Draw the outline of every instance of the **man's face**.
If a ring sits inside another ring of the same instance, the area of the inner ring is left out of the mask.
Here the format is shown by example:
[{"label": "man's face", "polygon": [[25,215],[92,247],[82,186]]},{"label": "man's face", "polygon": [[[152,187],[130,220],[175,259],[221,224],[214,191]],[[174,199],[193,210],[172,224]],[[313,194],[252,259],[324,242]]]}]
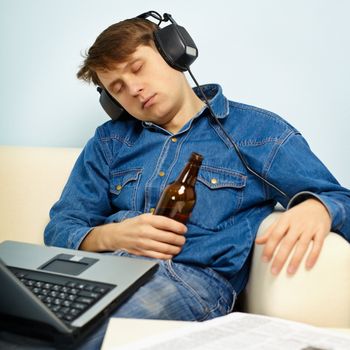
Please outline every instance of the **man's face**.
[{"label": "man's face", "polygon": [[143,121],[150,121],[160,125],[167,125],[178,113],[183,102],[186,78],[182,73],[172,68],[166,63],[157,50],[150,46],[142,46],[138,47],[134,53],[124,62],[113,66],[111,70],[97,71],[98,77],[103,85],[109,92],[123,107],[127,112],[136,118]]}]

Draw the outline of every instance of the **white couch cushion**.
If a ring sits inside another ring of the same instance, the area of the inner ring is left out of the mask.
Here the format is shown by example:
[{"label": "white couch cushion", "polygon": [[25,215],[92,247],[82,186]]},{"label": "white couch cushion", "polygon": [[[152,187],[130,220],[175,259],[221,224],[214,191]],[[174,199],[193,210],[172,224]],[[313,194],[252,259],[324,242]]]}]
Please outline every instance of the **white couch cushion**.
[{"label": "white couch cushion", "polygon": [[0,241],[7,240],[13,240],[30,242],[35,243],[43,243],[43,231],[49,219],[49,211],[54,202],[58,199],[65,184],[76,159],[81,150],[78,148],[47,148],[0,146],[0,208],[1,226]]}]

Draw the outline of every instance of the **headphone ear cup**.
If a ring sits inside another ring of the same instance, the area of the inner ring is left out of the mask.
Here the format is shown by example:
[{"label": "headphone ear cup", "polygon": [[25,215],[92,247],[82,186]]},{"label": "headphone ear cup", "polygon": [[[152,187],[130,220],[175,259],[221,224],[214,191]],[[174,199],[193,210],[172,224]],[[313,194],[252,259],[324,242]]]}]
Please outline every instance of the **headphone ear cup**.
[{"label": "headphone ear cup", "polygon": [[122,117],[123,114],[126,114],[126,112],[122,107],[106,90],[101,88],[102,87],[98,87],[97,90],[100,94],[99,102],[104,110],[110,117],[113,121],[117,120]]},{"label": "headphone ear cup", "polygon": [[154,37],[156,46],[158,50],[167,63],[172,67],[178,70],[183,71],[189,70],[187,69],[195,60],[198,56],[198,50],[193,40],[188,33],[184,27],[175,24],[171,24],[154,32]]}]

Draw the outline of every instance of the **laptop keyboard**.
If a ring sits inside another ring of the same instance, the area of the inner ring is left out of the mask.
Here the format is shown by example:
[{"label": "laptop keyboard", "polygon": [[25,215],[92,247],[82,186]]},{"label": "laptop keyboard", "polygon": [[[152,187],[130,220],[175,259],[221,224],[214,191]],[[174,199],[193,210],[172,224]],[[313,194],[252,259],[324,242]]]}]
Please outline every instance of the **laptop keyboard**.
[{"label": "laptop keyboard", "polygon": [[45,304],[49,307],[52,312],[64,322],[69,324],[99,300],[107,293],[116,286],[109,284],[89,281],[76,278],[23,269],[7,266],[25,286],[29,289]]}]

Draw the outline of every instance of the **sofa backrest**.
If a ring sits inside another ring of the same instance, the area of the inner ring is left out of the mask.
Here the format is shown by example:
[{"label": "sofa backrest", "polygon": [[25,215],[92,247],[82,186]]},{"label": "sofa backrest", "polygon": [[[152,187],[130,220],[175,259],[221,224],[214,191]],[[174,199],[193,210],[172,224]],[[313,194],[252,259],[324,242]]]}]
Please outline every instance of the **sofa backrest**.
[{"label": "sofa backrest", "polygon": [[71,170],[81,150],[78,148],[68,148],[0,146],[0,221],[1,225],[0,238],[0,242],[4,240],[12,240],[43,244],[43,232],[45,227],[49,220],[49,211],[51,207],[58,199],[67,180]]}]

